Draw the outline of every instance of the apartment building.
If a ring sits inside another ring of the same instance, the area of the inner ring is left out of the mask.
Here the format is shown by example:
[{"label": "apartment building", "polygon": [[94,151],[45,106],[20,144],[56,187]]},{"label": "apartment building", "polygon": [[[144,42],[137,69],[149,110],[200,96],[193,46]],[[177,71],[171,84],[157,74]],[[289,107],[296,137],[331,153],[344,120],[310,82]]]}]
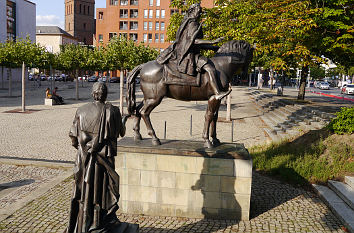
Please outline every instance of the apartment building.
[{"label": "apartment building", "polygon": [[[96,8],[96,42],[105,44],[114,36],[124,36],[138,42],[143,42],[154,48],[165,49],[170,44],[166,35],[167,29],[171,15],[178,11],[178,9],[171,9],[170,6],[171,0],[106,0],[106,8]],[[202,0],[202,7],[213,7],[213,0]]]}]

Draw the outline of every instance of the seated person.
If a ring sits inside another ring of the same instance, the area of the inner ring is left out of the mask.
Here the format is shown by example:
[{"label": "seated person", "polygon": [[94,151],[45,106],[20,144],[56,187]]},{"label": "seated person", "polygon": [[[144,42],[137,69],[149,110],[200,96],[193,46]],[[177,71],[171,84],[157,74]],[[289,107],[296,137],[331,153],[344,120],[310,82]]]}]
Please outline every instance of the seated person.
[{"label": "seated person", "polygon": [[63,104],[64,102],[63,98],[57,94],[57,92],[58,88],[56,87],[55,87],[52,94],[54,98],[55,98],[58,103],[59,104]]},{"label": "seated person", "polygon": [[50,88],[47,88],[46,91],[46,97],[44,98],[48,99],[52,99],[52,94],[50,92]]}]

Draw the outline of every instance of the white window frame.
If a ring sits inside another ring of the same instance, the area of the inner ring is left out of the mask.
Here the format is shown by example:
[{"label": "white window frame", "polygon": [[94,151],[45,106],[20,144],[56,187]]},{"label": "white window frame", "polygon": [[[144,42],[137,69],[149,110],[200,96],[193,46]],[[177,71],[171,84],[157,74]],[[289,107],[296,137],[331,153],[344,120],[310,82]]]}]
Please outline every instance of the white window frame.
[{"label": "white window frame", "polygon": [[144,33],[143,36],[143,41],[146,43],[148,39],[147,33]]},{"label": "white window frame", "polygon": [[160,16],[160,10],[156,10],[156,16],[154,17],[159,18]]},{"label": "white window frame", "polygon": [[161,18],[165,18],[165,10],[163,8],[161,11]]},{"label": "white window frame", "polygon": [[160,6],[160,0],[156,0],[156,6]]},{"label": "white window frame", "polygon": [[143,30],[147,30],[148,28],[148,22],[144,21],[143,24]]},{"label": "white window frame", "polygon": [[160,22],[160,30],[163,31],[165,30],[165,22]]},{"label": "white window frame", "polygon": [[160,42],[163,43],[165,42],[164,38],[164,34],[160,34]]},{"label": "white window frame", "polygon": [[149,11],[149,18],[153,18],[153,10],[151,8]]},{"label": "white window frame", "polygon": [[161,23],[157,22],[155,24],[155,30],[158,31],[160,30],[160,24]]},{"label": "white window frame", "polygon": [[149,10],[145,9],[144,10],[144,18],[148,18]]}]

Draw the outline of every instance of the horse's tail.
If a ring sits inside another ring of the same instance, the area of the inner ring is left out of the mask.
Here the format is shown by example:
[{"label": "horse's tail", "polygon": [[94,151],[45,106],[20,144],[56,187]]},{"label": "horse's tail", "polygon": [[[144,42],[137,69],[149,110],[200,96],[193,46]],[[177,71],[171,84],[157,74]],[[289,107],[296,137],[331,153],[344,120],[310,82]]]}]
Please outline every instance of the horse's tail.
[{"label": "horse's tail", "polygon": [[142,67],[142,65],[139,65],[133,69],[127,79],[127,85],[128,83],[126,100],[127,104],[127,108],[129,115],[135,115],[136,106],[135,83],[136,78],[140,73],[140,71]]}]

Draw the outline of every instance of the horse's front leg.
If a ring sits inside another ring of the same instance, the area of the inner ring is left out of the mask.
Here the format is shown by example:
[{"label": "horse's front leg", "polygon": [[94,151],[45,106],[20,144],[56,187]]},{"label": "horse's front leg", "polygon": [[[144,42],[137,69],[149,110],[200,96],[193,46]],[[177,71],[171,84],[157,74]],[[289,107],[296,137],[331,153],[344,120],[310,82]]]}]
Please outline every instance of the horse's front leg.
[{"label": "horse's front leg", "polygon": [[[210,125],[214,118],[217,110],[220,105],[220,100],[218,100],[213,97],[211,97],[208,101],[208,105],[205,116],[205,120],[203,132],[204,146],[204,147],[211,148],[213,147],[213,144],[210,142],[209,137],[209,131]],[[214,133],[213,130],[212,132]]]},{"label": "horse's front leg", "polygon": [[221,101],[219,100],[216,107],[211,123],[210,128],[210,137],[212,138],[212,142],[213,146],[217,146],[220,145],[220,141],[217,137],[216,131],[216,127],[218,118],[218,114]]},{"label": "horse's front leg", "polygon": [[141,110],[140,113],[146,125],[148,133],[152,138],[152,144],[155,145],[161,145],[161,143],[159,139],[156,135],[151,122],[150,118],[150,114],[155,107],[161,103],[162,99],[162,97],[160,97],[156,99],[148,99],[144,100],[144,105]]}]

